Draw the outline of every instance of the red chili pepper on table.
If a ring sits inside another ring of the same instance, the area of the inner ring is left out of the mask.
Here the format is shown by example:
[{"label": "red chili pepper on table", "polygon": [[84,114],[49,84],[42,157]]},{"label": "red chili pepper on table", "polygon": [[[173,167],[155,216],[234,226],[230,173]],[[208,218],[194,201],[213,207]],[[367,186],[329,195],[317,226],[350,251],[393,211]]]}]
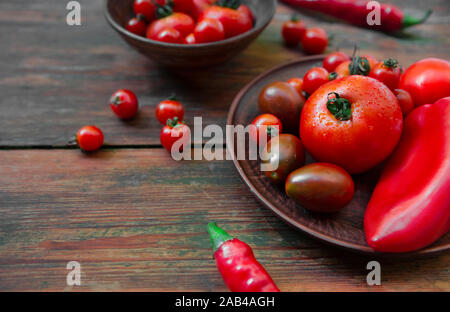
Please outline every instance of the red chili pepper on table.
[{"label": "red chili pepper on table", "polygon": [[249,245],[233,237],[219,227],[213,222],[208,224],[208,231],[211,241],[217,266],[228,288],[233,292],[279,292],[279,290],[268,273],[260,263],[255,258],[252,250]]},{"label": "red chili pepper on table", "polygon": [[320,12],[343,20],[355,25],[372,29],[380,30],[386,32],[394,32],[425,22],[432,13],[431,9],[428,10],[422,18],[416,18],[403,13],[398,7],[388,4],[381,4],[380,11],[380,19],[381,25],[369,25],[367,22],[367,16],[373,10],[367,8],[368,0],[281,0],[286,3],[298,7]]},{"label": "red chili pepper on table", "polygon": [[399,144],[387,164],[373,193],[365,213],[364,224],[367,242],[374,250],[384,252],[408,252],[422,248],[434,242],[450,229],[450,96],[438,101],[434,104],[425,105],[415,109],[405,119],[403,133]]}]

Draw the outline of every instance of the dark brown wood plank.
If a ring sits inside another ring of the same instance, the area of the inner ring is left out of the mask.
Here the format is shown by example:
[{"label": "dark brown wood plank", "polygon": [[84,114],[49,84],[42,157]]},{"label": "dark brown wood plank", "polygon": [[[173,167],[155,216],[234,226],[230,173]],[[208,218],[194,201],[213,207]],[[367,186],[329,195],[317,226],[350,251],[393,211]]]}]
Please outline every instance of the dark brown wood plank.
[{"label": "dark brown wood plank", "polygon": [[[423,259],[382,260],[382,287],[369,287],[366,283],[366,264],[370,259],[324,245],[290,228],[260,206],[241,182],[230,161],[191,161],[175,162],[162,149],[124,150],[106,150],[90,156],[75,150],[54,150],[0,151],[0,290],[93,290],[222,291],[226,289],[212,259],[205,225],[213,219],[231,232],[253,246],[257,257],[266,267],[283,291],[367,291],[450,290],[450,254]],[[81,262],[82,287],[66,287],[66,263],[73,260]]]},{"label": "dark brown wood plank", "polygon": [[[158,144],[160,126],[154,116],[154,109],[158,101],[175,92],[186,106],[188,123],[193,121],[193,116],[202,116],[205,124],[225,124],[226,114],[233,98],[242,87],[258,74],[272,67],[304,55],[300,49],[289,49],[283,46],[280,34],[281,25],[293,11],[281,4],[275,19],[258,40],[243,53],[228,64],[213,69],[175,73],[159,68],[152,62],[129,48],[107,24],[103,16],[103,0],[81,0],[83,21],[80,27],[70,27],[65,24],[66,2],[57,0],[28,1],[24,0],[5,0],[0,2],[0,69],[0,87],[2,98],[0,109],[0,146],[60,146],[66,144],[68,138],[83,125],[96,124],[104,130],[107,143],[115,145]],[[396,57],[406,66],[425,56],[449,58],[450,44],[450,11],[447,0],[417,1],[390,0],[412,14],[419,15],[429,6],[436,10],[427,24],[408,30],[408,36],[399,39],[388,35],[314,17],[301,12],[301,17],[311,26],[322,26],[335,37],[331,51],[337,47],[350,53],[355,42],[365,51],[380,57]],[[117,88],[130,88],[138,94],[142,107],[140,114],[135,121],[122,123],[110,111],[106,101]]]}]

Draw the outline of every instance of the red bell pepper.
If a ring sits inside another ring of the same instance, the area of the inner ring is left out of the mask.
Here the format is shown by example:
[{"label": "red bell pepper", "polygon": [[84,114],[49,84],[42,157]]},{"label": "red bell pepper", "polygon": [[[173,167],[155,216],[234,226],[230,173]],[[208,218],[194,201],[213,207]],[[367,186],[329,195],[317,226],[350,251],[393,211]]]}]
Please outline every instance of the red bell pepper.
[{"label": "red bell pepper", "polygon": [[431,14],[432,10],[428,10],[422,18],[415,18],[403,13],[398,7],[388,4],[381,4],[380,9],[380,25],[369,25],[367,22],[367,16],[372,10],[367,8],[367,4],[370,0],[281,0],[284,2],[291,5],[316,11],[341,19],[355,25],[372,29],[380,30],[386,32],[395,32],[405,28],[425,22]]},{"label": "red bell pepper", "polygon": [[405,119],[403,132],[399,145],[389,159],[376,186],[365,212],[364,225],[367,243],[376,251],[387,252],[408,252],[422,248],[432,243],[447,232],[450,227],[450,96],[436,102],[416,108]]},{"label": "red bell pepper", "polygon": [[228,288],[233,292],[280,292],[270,276],[259,262],[255,258],[252,249],[245,243],[231,236],[222,229],[218,227],[216,223],[208,223],[208,231],[211,241],[217,266]]}]

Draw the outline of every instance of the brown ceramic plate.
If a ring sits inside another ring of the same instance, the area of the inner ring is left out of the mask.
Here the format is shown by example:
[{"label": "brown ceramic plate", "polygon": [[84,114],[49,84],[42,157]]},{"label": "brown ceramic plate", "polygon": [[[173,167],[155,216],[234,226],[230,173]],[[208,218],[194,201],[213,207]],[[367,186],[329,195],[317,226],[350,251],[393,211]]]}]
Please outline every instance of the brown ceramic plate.
[{"label": "brown ceramic plate", "polygon": [[[285,195],[283,188],[275,186],[259,171],[259,161],[239,160],[234,159],[234,163],[241,177],[250,190],[262,204],[271,210],[284,221],[296,228],[308,234],[329,244],[345,248],[352,251],[374,255],[388,255],[374,252],[366,243],[363,228],[363,221],[364,211],[380,173],[379,168],[361,175],[354,176],[356,187],[354,199],[350,204],[337,214],[327,215],[314,214],[299,206]],[[284,81],[293,77],[302,77],[308,69],[321,64],[323,55],[303,58],[275,68],[261,75],[248,84],[236,97],[229,112],[227,121],[227,125],[249,125],[259,113],[257,101],[259,93],[267,84],[277,81]],[[450,232],[432,245],[413,253],[395,254],[388,254],[399,256],[426,255],[444,251],[450,249]],[[229,134],[227,136],[227,146],[232,147]],[[308,154],[306,162],[310,163],[314,161]],[[229,152],[233,154],[235,148],[229,148]]]}]

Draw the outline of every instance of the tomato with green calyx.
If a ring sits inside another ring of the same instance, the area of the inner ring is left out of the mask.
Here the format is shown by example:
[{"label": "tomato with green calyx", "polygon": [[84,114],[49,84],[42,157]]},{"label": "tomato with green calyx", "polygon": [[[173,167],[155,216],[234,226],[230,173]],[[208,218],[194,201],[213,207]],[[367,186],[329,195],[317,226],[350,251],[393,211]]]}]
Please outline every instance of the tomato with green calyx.
[{"label": "tomato with green calyx", "polygon": [[274,183],[280,184],[285,182],[286,179],[289,174],[296,169],[304,165],[305,161],[305,151],[302,143],[296,136],[289,134],[281,134],[273,138],[268,142],[263,151],[261,159],[262,164],[266,165],[268,170],[264,171],[264,174]]},{"label": "tomato with green calyx", "polygon": [[271,114],[263,114],[256,117],[252,122],[249,133],[250,139],[254,142],[258,144],[260,137],[266,136],[266,143],[272,138],[282,133],[283,128],[280,119],[275,116]]},{"label": "tomato with green calyx", "polygon": [[300,137],[306,148],[316,160],[335,164],[340,166],[351,173],[360,173],[369,170],[384,160],[390,155],[400,139],[403,121],[402,111],[394,94],[382,83],[372,78],[358,75],[355,75],[332,81],[323,86],[311,95],[303,108],[300,124]]},{"label": "tomato with green calyx", "polygon": [[402,72],[402,70],[397,60],[393,59],[386,59],[385,61],[377,64],[372,68],[370,74],[369,72],[369,77],[376,79],[385,84],[391,91],[395,90],[398,86],[399,82]]},{"label": "tomato with green calyx", "polygon": [[282,35],[286,45],[293,46],[297,45],[301,42],[302,38],[306,31],[306,25],[300,20],[298,15],[293,15],[291,19],[283,24],[282,31]]},{"label": "tomato with green calyx", "polygon": [[298,125],[301,111],[304,104],[304,98],[301,97],[296,89],[287,82],[274,82],[265,87],[260,94],[258,100],[260,112],[272,114],[279,118],[282,122],[286,130],[295,133],[298,131]]},{"label": "tomato with green calyx", "polygon": [[287,195],[303,207],[314,212],[325,213],[332,213],[340,210],[350,203],[354,194],[355,186],[352,177],[342,168],[333,164],[325,163],[314,163],[293,171],[286,180],[285,189]]},{"label": "tomato with green calyx", "polygon": [[146,18],[147,22],[151,22],[152,21],[156,18],[156,13],[155,15],[156,9],[156,4],[160,5],[160,6],[164,5],[165,1],[166,0],[135,0],[134,3],[134,11],[136,15],[142,14]]},{"label": "tomato with green calyx", "polygon": [[195,23],[193,19],[188,15],[184,13],[174,12],[168,4],[164,6],[158,6],[156,13],[158,19],[152,22],[148,28],[146,34],[147,38],[155,40],[159,33],[166,29],[172,28],[179,32],[182,38],[184,38],[193,32]]},{"label": "tomato with green calyx", "polygon": [[124,119],[129,119],[135,116],[138,110],[138,100],[136,95],[131,90],[122,89],[117,91],[111,96],[110,101],[110,106],[113,111],[119,118]]},{"label": "tomato with green calyx", "polygon": [[326,83],[337,78],[338,74],[334,72],[330,73],[323,67],[314,67],[307,71],[303,79],[303,84],[302,88],[307,94],[311,95],[315,91],[321,86]]},{"label": "tomato with green calyx", "polygon": [[180,146],[179,152],[183,152],[183,146],[189,142],[191,133],[189,128],[186,124],[182,123],[175,117],[174,120],[170,119],[167,121],[167,125],[162,128],[160,135],[160,141],[163,146],[167,151],[171,152],[173,146],[178,140],[182,140]]},{"label": "tomato with green calyx", "polygon": [[182,104],[177,100],[175,95],[173,95],[166,100],[159,103],[156,108],[156,116],[158,120],[161,124],[166,125],[169,119],[173,119],[177,118],[178,121],[184,121],[184,108]]}]

